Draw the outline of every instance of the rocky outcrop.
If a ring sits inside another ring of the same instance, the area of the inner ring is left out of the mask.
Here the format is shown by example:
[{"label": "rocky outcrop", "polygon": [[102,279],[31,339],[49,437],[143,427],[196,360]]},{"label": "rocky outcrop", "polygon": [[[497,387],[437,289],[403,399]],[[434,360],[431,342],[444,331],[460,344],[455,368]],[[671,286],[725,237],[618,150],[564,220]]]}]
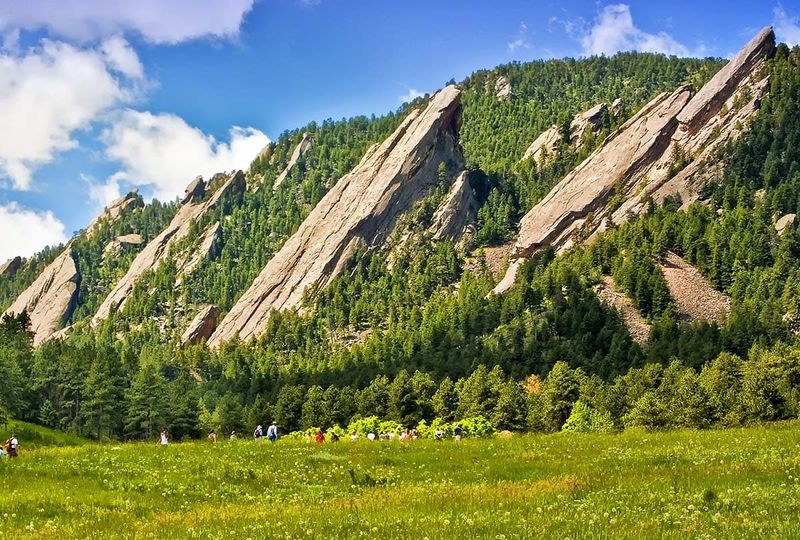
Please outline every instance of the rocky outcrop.
[{"label": "rocky outcrop", "polygon": [[[522,261],[544,245],[552,245],[561,251],[592,237],[612,223],[618,224],[645,210],[650,199],[660,203],[668,196],[679,196],[685,205],[697,200],[702,185],[719,173],[712,155],[719,146],[735,137],[757,111],[768,83],[761,68],[775,52],[775,39],[771,28],[765,28],[697,93],[687,85],[672,92],[659,95],[625,123],[583,162],[554,187],[548,195],[523,217],[508,272],[494,291],[500,293],[512,286],[517,269]],[[675,158],[682,155],[682,170]]]},{"label": "rocky outcrop", "polygon": [[433,239],[439,241],[446,239],[458,243],[464,238],[475,235],[476,230],[477,214],[478,206],[468,179],[468,173],[464,170],[454,181],[443,203],[435,212],[429,231]]},{"label": "rocky outcrop", "polygon": [[107,257],[114,255],[127,248],[140,245],[144,242],[141,234],[132,234],[122,235],[115,238],[105,246],[103,254]]},{"label": "rocky outcrop", "polygon": [[509,80],[506,76],[502,75],[496,80],[495,87],[495,95],[498,100],[503,101],[509,99],[513,97],[513,88]]},{"label": "rocky outcrop", "polygon": [[[778,234],[781,235],[786,231],[788,227],[794,223],[796,219],[796,215],[792,213],[783,216],[776,220],[774,226]],[[0,272],[0,276],[3,274]]]},{"label": "rocky outcrop", "polygon": [[[604,118],[608,113],[608,108],[605,103],[601,103],[575,116],[571,122],[568,143],[574,146],[579,146],[587,130],[597,133],[602,127]],[[553,125],[538,136],[523,155],[523,160],[533,159],[540,164],[546,156],[550,156],[556,151],[558,144],[562,139],[562,135],[560,126]]]},{"label": "rocky outcrop", "polygon": [[180,277],[178,283],[182,282],[182,277],[189,274],[201,263],[217,256],[220,248],[221,232],[221,227],[219,222],[215,222],[207,228],[198,247],[193,253],[184,255],[178,265]]},{"label": "rocky outcrop", "polygon": [[213,333],[217,326],[217,321],[219,314],[219,309],[215,306],[210,304],[202,307],[198,313],[188,326],[181,338],[181,344],[196,344],[200,342],[204,339],[208,339]]},{"label": "rocky outcrop", "polygon": [[92,320],[92,325],[95,326],[108,317],[112,311],[121,308],[133,289],[135,283],[145,272],[156,269],[169,253],[169,248],[189,234],[192,224],[218,204],[223,197],[240,195],[245,190],[245,176],[240,170],[223,177],[215,176],[209,184],[213,187],[216,184],[222,184],[214,190],[207,188],[206,184],[200,176],[189,185],[180,207],[170,224],[141,251],[132,262],[127,272],[115,285],[98,309]]},{"label": "rocky outcrop", "polygon": [[69,317],[73,308],[80,277],[72,253],[70,245],[49,265],[42,272],[30,286],[16,298],[14,302],[7,310],[5,314],[18,314],[24,311],[28,313],[31,323],[31,330],[34,334],[33,342],[36,347],[51,336]]},{"label": "rocky outcrop", "polygon": [[277,177],[273,185],[273,189],[277,189],[290,173],[292,169],[298,162],[311,148],[313,143],[313,139],[309,133],[305,132],[302,136],[301,140],[295,147],[285,168]]},{"label": "rocky outcrop", "polygon": [[380,246],[392,231],[399,217],[439,183],[437,170],[440,164],[445,163],[448,178],[452,179],[465,165],[457,137],[460,121],[460,90],[454,86],[448,86],[431,97],[425,109],[412,111],[390,137],[370,148],[355,169],[340,179],[315,207],[296,232],[272,258],[251,286],[225,317],[208,343],[214,347],[237,336],[245,340],[261,335],[272,311],[299,307],[306,289],[325,287],[345,269],[357,247]]},{"label": "rocky outcrop", "polygon": [[127,209],[142,206],[142,202],[138,195],[138,190],[134,189],[126,195],[113,201],[106,206],[103,212],[88,225],[84,231],[84,235],[89,235],[98,229],[103,221],[108,220],[112,221],[116,219]]},{"label": "rocky outcrop", "polygon": [[610,108],[610,112],[613,118],[617,118],[623,113],[624,109],[624,103],[622,98],[616,98],[613,102]]},{"label": "rocky outcrop", "polygon": [[0,279],[12,279],[21,266],[22,264],[22,259],[19,255],[13,258],[8,260],[0,265]]}]

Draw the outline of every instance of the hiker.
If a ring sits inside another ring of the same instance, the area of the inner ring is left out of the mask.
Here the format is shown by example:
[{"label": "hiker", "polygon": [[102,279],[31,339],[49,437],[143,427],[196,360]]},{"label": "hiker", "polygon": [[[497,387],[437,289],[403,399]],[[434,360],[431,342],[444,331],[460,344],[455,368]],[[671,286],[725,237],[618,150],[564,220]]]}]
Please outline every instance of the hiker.
[{"label": "hiker", "polygon": [[369,432],[367,436],[367,439],[371,441],[375,441],[376,437],[374,433],[373,432]]},{"label": "hiker", "polygon": [[258,442],[261,442],[263,434],[263,429],[261,425],[258,425],[253,434],[254,439]]},{"label": "hiker", "polygon": [[15,434],[11,434],[13,435],[6,441],[6,446],[9,458],[14,458],[18,457],[18,447],[19,445],[18,440]]},{"label": "hiker", "polygon": [[217,436],[214,430],[211,430],[208,435],[208,439],[212,444],[217,442]]},{"label": "hiker", "polygon": [[325,441],[325,436],[321,430],[319,430],[316,435],[315,438],[315,442],[318,443],[324,443]]},{"label": "hiker", "polygon": [[231,430],[230,439],[231,441],[235,441],[237,439],[237,435],[234,429],[232,432]]},{"label": "hiker", "polygon": [[277,427],[276,422],[273,421],[269,427],[267,431],[267,437],[270,441],[274,443],[277,439],[278,438]]},{"label": "hiker", "polygon": [[443,439],[443,432],[442,430],[437,428],[434,433],[435,439],[437,441],[442,441]]},{"label": "hiker", "polygon": [[456,425],[454,428],[453,436],[456,441],[460,441],[462,436],[462,429],[460,425]]},{"label": "hiker", "polygon": [[330,438],[331,442],[338,442],[340,439],[336,432],[332,432]]},{"label": "hiker", "polygon": [[160,432],[160,443],[162,447],[167,447],[169,442],[168,439],[167,431],[166,430],[162,428]]},{"label": "hiker", "polygon": [[358,440],[358,434],[354,432],[350,434],[350,442],[357,442]]},{"label": "hiker", "polygon": [[411,432],[411,436],[412,440],[417,440],[419,437],[419,432],[417,428],[413,428]]}]

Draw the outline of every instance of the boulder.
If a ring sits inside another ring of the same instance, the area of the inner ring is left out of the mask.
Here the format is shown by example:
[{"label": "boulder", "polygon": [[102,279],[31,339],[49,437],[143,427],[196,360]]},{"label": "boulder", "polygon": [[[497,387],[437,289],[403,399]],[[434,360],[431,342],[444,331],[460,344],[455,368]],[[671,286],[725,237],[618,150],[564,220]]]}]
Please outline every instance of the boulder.
[{"label": "boulder", "polygon": [[22,265],[22,259],[19,255],[13,258],[8,260],[0,265],[0,279],[13,279],[16,273]]},{"label": "boulder", "polygon": [[219,309],[213,305],[209,304],[202,307],[186,329],[181,338],[181,344],[196,344],[204,339],[208,339],[217,327],[217,321],[219,314]]},{"label": "boulder", "polygon": [[611,105],[610,110],[611,115],[615,118],[619,117],[622,113],[624,109],[624,103],[622,98],[616,98]]},{"label": "boulder", "polygon": [[241,195],[245,188],[245,176],[240,170],[227,176],[221,186],[209,197],[205,196],[205,184],[199,176],[186,189],[186,196],[170,224],[138,253],[125,274],[117,283],[99,307],[92,320],[92,326],[96,326],[103,320],[107,318],[112,311],[120,309],[132,291],[135,283],[145,273],[156,268],[168,256],[170,247],[188,235],[194,222],[216,207],[222,197],[235,197]]},{"label": "boulder", "polygon": [[496,80],[495,87],[495,95],[498,100],[503,101],[509,99],[513,96],[513,88],[509,80],[506,76],[502,75]]},{"label": "boulder", "polygon": [[[544,245],[552,245],[562,251],[603,231],[610,223],[619,224],[646,209],[649,198],[659,203],[669,196],[679,195],[686,206],[698,199],[701,186],[720,172],[712,155],[719,146],[736,137],[757,110],[769,83],[761,68],[775,52],[772,28],[765,28],[697,93],[689,86],[684,86],[671,93],[662,93],[627,121],[585,160],[572,171],[523,217],[508,272],[494,292],[499,293],[510,289],[520,263]],[[678,149],[689,156],[691,162],[681,170],[674,171],[673,157]]]},{"label": "boulder", "polygon": [[457,243],[465,237],[474,235],[476,231],[477,215],[478,206],[468,179],[468,173],[464,171],[457,176],[444,201],[434,215],[429,231],[433,239],[439,241],[447,239]]},{"label": "boulder", "polygon": [[115,238],[104,247],[104,257],[108,257],[117,253],[124,249],[143,244],[143,237],[139,234],[128,234],[126,235],[122,235]]},{"label": "boulder", "polygon": [[283,182],[297,163],[311,148],[313,143],[313,139],[309,133],[305,132],[302,136],[301,140],[295,147],[285,168],[277,177],[273,185],[273,189],[277,189],[279,185]]},{"label": "boulder", "polygon": [[438,166],[445,163],[449,181],[464,168],[464,160],[458,141],[461,105],[459,88],[451,85],[433,95],[424,110],[414,109],[404,120],[391,136],[382,143],[373,145],[355,168],[339,180],[314,208],[298,229],[268,263],[254,282],[225,317],[209,341],[211,347],[217,347],[223,342],[237,337],[246,340],[262,335],[272,311],[299,308],[304,294],[308,288],[324,288],[343,271],[357,248],[380,246],[392,231],[399,217],[439,183]]},{"label": "boulder", "polygon": [[54,261],[44,269],[29,287],[19,295],[5,313],[10,314],[18,314],[24,311],[28,313],[31,323],[30,327],[34,335],[33,342],[36,347],[47,339],[61,326],[68,320],[74,307],[80,276],[69,244]]},{"label": "boulder", "polygon": [[[775,222],[774,226],[778,234],[782,235],[790,225],[794,223],[796,219],[796,214],[791,213],[785,215],[781,217]],[[2,275],[1,271],[0,275]]]}]

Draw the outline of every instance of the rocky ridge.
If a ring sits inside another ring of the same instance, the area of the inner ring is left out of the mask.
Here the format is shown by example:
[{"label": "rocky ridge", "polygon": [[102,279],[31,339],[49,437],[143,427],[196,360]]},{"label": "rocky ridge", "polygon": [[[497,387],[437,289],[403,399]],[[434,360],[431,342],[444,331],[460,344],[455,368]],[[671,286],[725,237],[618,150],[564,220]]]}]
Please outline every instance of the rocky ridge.
[{"label": "rocky ridge", "polygon": [[108,317],[113,310],[120,309],[131,293],[136,282],[145,272],[155,269],[168,256],[170,247],[188,235],[193,223],[215,207],[223,197],[240,195],[245,190],[245,176],[240,170],[228,175],[217,175],[207,184],[201,177],[197,177],[186,189],[186,194],[177,213],[169,225],[140,251],[131,264],[127,272],[115,285],[98,309],[92,320],[92,326],[96,326]]},{"label": "rocky ridge", "polygon": [[[605,116],[610,113],[608,106],[603,102],[585,111],[577,114],[570,123],[569,144],[577,147],[581,142],[586,131],[590,130],[595,134],[601,130]],[[553,125],[539,135],[524,153],[522,160],[532,159],[538,163],[542,162],[546,156],[551,156],[556,151],[558,144],[562,139],[561,127]],[[621,106],[616,108],[621,112]]]},{"label": "rocky ridge", "polygon": [[[649,199],[660,202],[669,196],[680,196],[685,206],[697,200],[702,185],[719,173],[711,155],[721,145],[735,137],[757,111],[769,84],[761,67],[775,52],[775,37],[771,28],[765,28],[749,43],[697,93],[689,86],[659,95],[626,122],[583,162],[572,171],[523,217],[508,272],[493,292],[502,293],[511,287],[520,264],[542,246],[551,245],[562,251],[603,231],[610,222],[618,224],[645,210]],[[684,156],[683,163],[676,162],[676,156]]]},{"label": "rocky ridge", "polygon": [[444,162],[450,182],[464,167],[464,159],[458,141],[461,105],[459,88],[451,85],[433,95],[424,110],[414,109],[383,143],[373,145],[354,169],[339,180],[314,208],[297,231],[268,263],[254,282],[225,317],[209,341],[210,346],[217,347],[223,342],[238,337],[245,340],[261,335],[272,311],[299,307],[307,288],[324,288],[343,271],[357,248],[380,246],[391,232],[400,216],[426,195],[439,183],[438,166]]}]

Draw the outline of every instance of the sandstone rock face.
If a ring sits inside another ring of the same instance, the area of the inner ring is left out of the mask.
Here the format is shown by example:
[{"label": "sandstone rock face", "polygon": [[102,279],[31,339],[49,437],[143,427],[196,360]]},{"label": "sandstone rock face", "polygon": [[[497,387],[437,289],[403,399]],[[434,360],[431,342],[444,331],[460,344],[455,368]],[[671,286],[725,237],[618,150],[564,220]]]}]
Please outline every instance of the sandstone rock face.
[{"label": "sandstone rock face", "polygon": [[5,314],[18,314],[25,310],[31,318],[31,329],[34,334],[33,344],[37,346],[44,341],[68,319],[74,306],[75,297],[80,277],[72,253],[70,245],[49,265],[42,272],[36,279],[14,302],[7,310]]},{"label": "sandstone rock face", "polygon": [[180,275],[178,285],[182,281],[181,277],[188,275],[202,262],[216,257],[220,249],[221,231],[221,227],[219,222],[215,222],[207,228],[204,234],[199,246],[192,254],[188,254],[184,256],[178,265]]},{"label": "sandstone rock face", "polygon": [[251,286],[226,316],[209,341],[212,348],[237,336],[245,340],[261,335],[272,311],[299,307],[307,287],[325,287],[341,273],[359,245],[372,246],[380,245],[391,232],[399,217],[439,183],[437,168],[443,162],[451,178],[465,166],[457,137],[460,120],[460,92],[456,86],[448,86],[433,96],[424,110],[413,110],[390,137],[369,149],[355,169],[340,179],[315,207],[297,231],[269,262]]},{"label": "sandstone rock face", "polygon": [[475,234],[476,230],[478,204],[474,197],[473,191],[470,185],[467,172],[463,171],[455,180],[443,203],[434,215],[429,231],[433,239],[439,241],[447,239],[457,243],[463,238]]},{"label": "sandstone rock face", "polygon": [[209,304],[202,308],[191,322],[181,337],[181,344],[196,344],[204,339],[208,339],[213,333],[217,326],[217,321],[219,314],[219,310],[216,306]]},{"label": "sandstone rock face", "polygon": [[[192,223],[217,205],[223,196],[232,196],[243,193],[245,186],[245,176],[240,170],[227,176],[209,198],[206,198],[206,185],[202,178],[198,177],[188,187],[180,208],[170,224],[138,254],[125,274],[114,287],[98,309],[92,320],[92,325],[95,326],[108,317],[112,311],[121,308],[133,289],[135,283],[142,274],[157,267],[168,254],[170,246],[182,239],[189,233]],[[211,183],[218,183],[215,176]]]},{"label": "sandstone rock face", "polygon": [[22,264],[22,259],[19,255],[1,264],[0,265],[0,279],[12,279],[21,266]]},{"label": "sandstone rock face", "polygon": [[107,244],[104,249],[104,257],[107,257],[117,253],[122,250],[129,247],[141,245],[143,242],[143,237],[139,234],[129,234],[123,235],[117,237]]},{"label": "sandstone rock face", "polygon": [[127,209],[142,205],[137,195],[138,191],[134,189],[126,195],[113,201],[106,206],[103,212],[88,225],[84,231],[87,236],[97,230],[102,222],[107,219],[112,221],[117,218]]},{"label": "sandstone rock face", "polygon": [[498,100],[502,100],[501,101],[509,99],[513,96],[513,89],[511,84],[508,78],[504,75],[499,77],[496,81],[495,86],[495,94]]},{"label": "sandstone rock face", "polygon": [[[775,222],[774,226],[779,235],[782,235],[789,226],[794,223],[796,219],[796,215],[791,213],[785,215],[781,217]],[[2,276],[2,272],[0,272],[0,276]]]},{"label": "sandstone rock face", "polygon": [[[601,129],[604,116],[609,112],[606,103],[601,103],[575,116],[570,125],[569,143],[576,146],[580,144],[587,128],[596,133]],[[525,160],[533,158],[537,162],[541,163],[545,157],[553,154],[556,150],[558,144],[562,137],[560,126],[553,125],[538,136],[525,152],[522,159]]]},{"label": "sandstone rock face", "polygon": [[622,113],[624,109],[624,103],[622,98],[616,98],[613,102],[610,108],[610,111],[613,117],[619,117]]},{"label": "sandstone rock face", "polygon": [[[590,156],[572,171],[522,219],[509,270],[494,292],[500,293],[508,290],[522,261],[543,246],[548,245],[564,250],[606,229],[609,219],[616,225],[645,210],[648,198],[660,203],[668,196],[680,196],[685,206],[697,200],[701,186],[718,174],[712,155],[719,146],[737,136],[740,130],[757,111],[769,83],[760,69],[776,50],[772,28],[765,28],[697,93],[687,86],[659,95],[625,123]],[[693,160],[678,172],[673,167],[675,151],[682,151]]]},{"label": "sandstone rock face", "polygon": [[273,189],[277,189],[279,185],[283,182],[297,163],[310,149],[313,143],[313,139],[309,133],[303,133],[301,141],[296,145],[285,168],[277,177],[273,185]]}]

